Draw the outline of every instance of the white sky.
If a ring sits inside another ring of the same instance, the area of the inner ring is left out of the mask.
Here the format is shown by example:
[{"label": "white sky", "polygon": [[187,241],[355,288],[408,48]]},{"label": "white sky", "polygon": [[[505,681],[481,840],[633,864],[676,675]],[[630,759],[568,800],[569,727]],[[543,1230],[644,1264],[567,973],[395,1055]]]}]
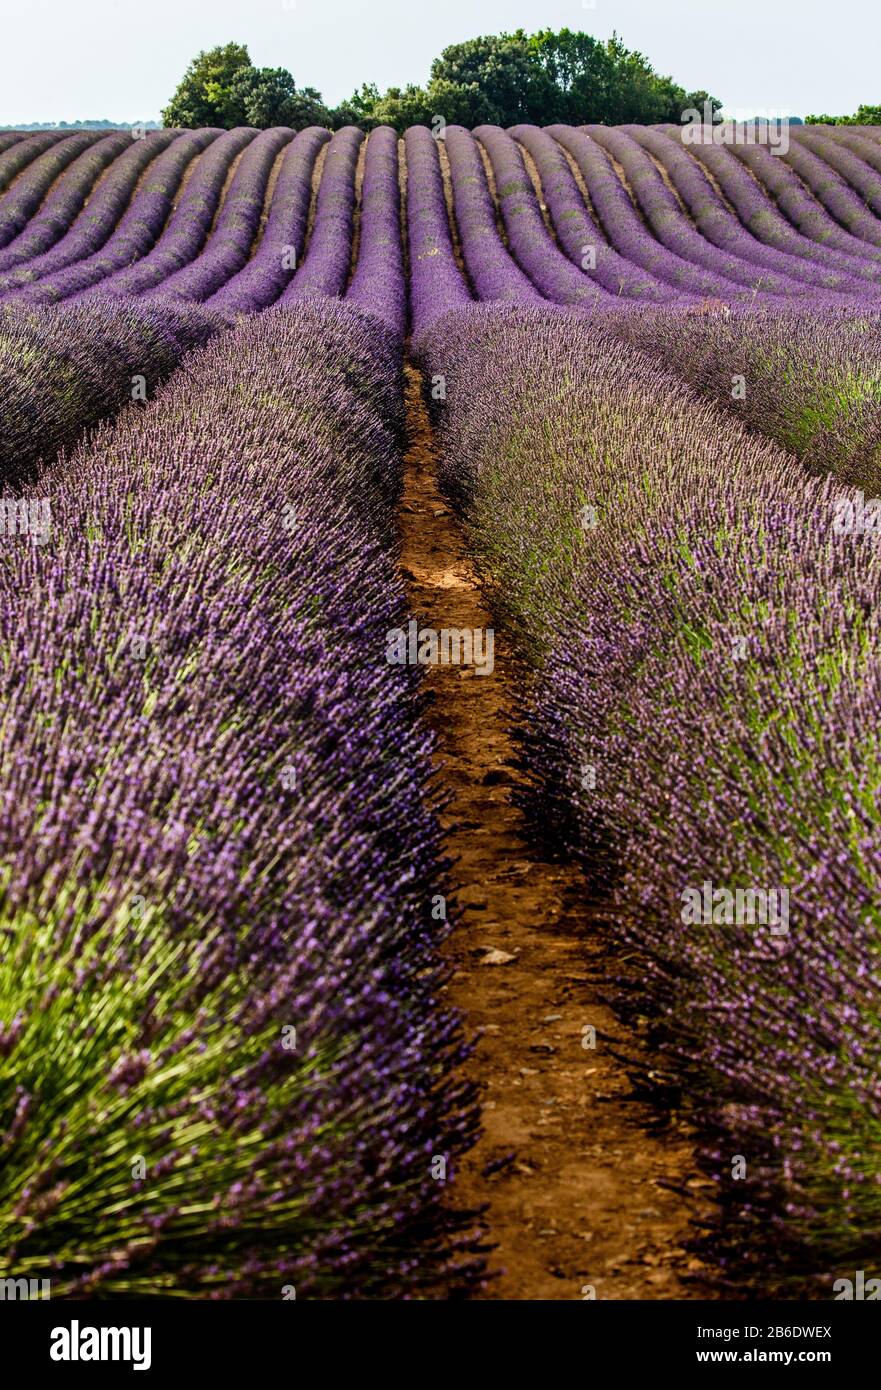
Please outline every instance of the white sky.
[{"label": "white sky", "polygon": [[197,50],[233,40],[247,44],[255,64],[290,68],[298,84],[317,87],[331,104],[350,94],[364,80],[383,87],[426,80],[432,58],[450,43],[486,33],[568,27],[605,39],[615,28],[629,47],[641,50],[659,72],[671,75],[687,89],[705,87],[740,114],[756,111],[851,113],[860,102],[881,103],[881,2],[873,0],[747,0],[713,4],[708,0],[265,0],[0,0],[0,123],[108,118],[114,120],[156,119]]}]

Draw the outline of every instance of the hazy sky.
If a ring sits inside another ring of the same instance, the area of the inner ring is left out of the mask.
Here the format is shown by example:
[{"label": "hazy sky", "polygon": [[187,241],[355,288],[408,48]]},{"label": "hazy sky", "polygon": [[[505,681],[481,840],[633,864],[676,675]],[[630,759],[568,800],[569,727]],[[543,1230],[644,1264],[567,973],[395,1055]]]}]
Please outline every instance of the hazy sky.
[{"label": "hazy sky", "polygon": [[432,60],[447,44],[485,33],[564,26],[605,38],[616,29],[628,46],[644,52],[656,69],[690,89],[705,87],[738,112],[773,110],[801,116],[810,112],[850,113],[862,102],[881,103],[881,2],[875,0],[742,0],[714,5],[705,0],[403,0],[141,0],[0,0],[0,123],[108,118],[117,121],[156,118],[197,50],[232,40],[246,43],[256,65],[289,67],[299,85],[313,85],[333,104],[366,80],[381,86],[425,81]]}]

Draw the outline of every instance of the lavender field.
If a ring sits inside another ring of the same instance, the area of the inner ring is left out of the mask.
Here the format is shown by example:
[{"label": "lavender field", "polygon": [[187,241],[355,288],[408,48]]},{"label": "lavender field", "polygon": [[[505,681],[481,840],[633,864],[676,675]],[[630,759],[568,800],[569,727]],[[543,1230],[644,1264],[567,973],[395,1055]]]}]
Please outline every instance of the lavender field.
[{"label": "lavender field", "polygon": [[[51,1278],[53,1298],[454,1299],[492,1297],[833,1297],[834,1280],[873,1266],[881,1230],[881,126],[791,126],[785,151],[731,126],[690,142],[671,124],[443,127],[292,129],[0,132],[0,1277]],[[548,1142],[545,1175],[581,1160],[597,1073],[611,1096],[629,1086],[643,1108],[609,1136],[642,1164],[638,1180],[680,1192],[638,1228],[576,1213],[571,1186],[552,1210],[510,1195],[542,1171],[501,1095],[513,1087]],[[553,929],[546,893],[564,884],[572,927],[559,977],[534,933]],[[488,887],[479,837],[499,834]],[[495,1076],[479,1039],[501,1029]],[[654,1284],[651,1251],[677,1250]],[[630,1238],[633,1270],[614,1267]]]}]

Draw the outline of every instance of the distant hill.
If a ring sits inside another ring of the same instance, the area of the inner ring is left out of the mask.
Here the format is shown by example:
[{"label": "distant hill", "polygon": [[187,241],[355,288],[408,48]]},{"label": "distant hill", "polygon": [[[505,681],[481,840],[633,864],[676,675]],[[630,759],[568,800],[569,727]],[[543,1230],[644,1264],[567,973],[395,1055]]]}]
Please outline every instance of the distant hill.
[{"label": "distant hill", "polygon": [[2,125],[3,129],[10,131],[26,131],[96,129],[121,130],[136,128],[151,129],[161,129],[160,122],[153,120],[128,122],[99,119],[68,122],[64,121],[56,122],[37,122]]}]

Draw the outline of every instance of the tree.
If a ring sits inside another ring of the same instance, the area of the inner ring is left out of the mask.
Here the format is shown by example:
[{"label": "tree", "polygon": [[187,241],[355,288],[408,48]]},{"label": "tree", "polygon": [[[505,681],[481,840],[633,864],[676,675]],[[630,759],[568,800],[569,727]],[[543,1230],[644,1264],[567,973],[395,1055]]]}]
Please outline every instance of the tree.
[{"label": "tree", "polygon": [[293,76],[284,68],[256,68],[251,62],[247,47],[231,43],[196,56],[163,114],[164,125],[183,128],[251,126],[262,129],[277,125],[299,130],[311,124],[327,125],[330,114],[324,106],[319,92],[311,88],[297,89]]},{"label": "tree", "polygon": [[241,98],[233,94],[233,86],[236,75],[252,66],[247,47],[233,42],[206,52],[200,52],[190,64],[182,80],[168,105],[162,112],[163,124],[168,127],[189,128],[212,126],[228,128],[243,123]]},{"label": "tree", "polygon": [[250,66],[236,73],[230,88],[230,109],[242,116],[235,123],[263,129],[279,125],[298,130],[313,124],[326,124],[329,114],[316,90],[311,88],[297,89],[292,75],[285,68],[259,69]]},{"label": "tree", "polygon": [[509,125],[532,119],[531,112],[541,107],[541,93],[550,85],[538,64],[526,34],[521,29],[512,35],[485,36],[450,46],[432,64],[428,96],[445,94],[461,106],[461,117],[440,110],[435,113],[471,126],[486,123]]},{"label": "tree", "polygon": [[881,106],[861,104],[854,116],[808,115],[805,119],[805,124],[856,125],[881,125]]}]

